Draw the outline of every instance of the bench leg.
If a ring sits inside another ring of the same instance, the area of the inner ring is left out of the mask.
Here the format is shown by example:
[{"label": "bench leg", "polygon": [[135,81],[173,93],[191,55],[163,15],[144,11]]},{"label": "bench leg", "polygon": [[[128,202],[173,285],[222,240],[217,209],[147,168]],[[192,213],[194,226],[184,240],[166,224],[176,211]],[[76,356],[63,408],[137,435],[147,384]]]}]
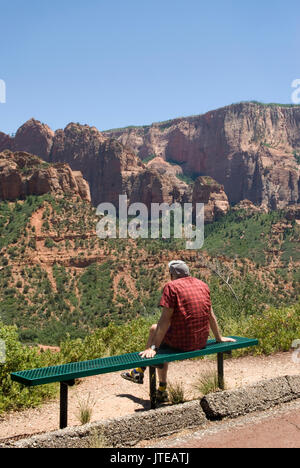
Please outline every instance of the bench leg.
[{"label": "bench leg", "polygon": [[75,380],[71,380],[64,382],[60,382],[60,429],[63,429],[67,427],[68,421],[68,388],[69,386],[73,386],[75,384]]},{"label": "bench leg", "polygon": [[150,366],[149,369],[149,374],[150,394],[150,407],[151,409],[155,409],[157,405],[156,398],[156,370],[155,368]]},{"label": "bench leg", "polygon": [[218,385],[221,390],[225,389],[224,388],[224,357],[223,353],[219,353],[217,354],[218,372]]},{"label": "bench leg", "polygon": [[68,384],[64,382],[61,382],[60,385],[60,429],[63,429],[67,427],[68,413]]}]

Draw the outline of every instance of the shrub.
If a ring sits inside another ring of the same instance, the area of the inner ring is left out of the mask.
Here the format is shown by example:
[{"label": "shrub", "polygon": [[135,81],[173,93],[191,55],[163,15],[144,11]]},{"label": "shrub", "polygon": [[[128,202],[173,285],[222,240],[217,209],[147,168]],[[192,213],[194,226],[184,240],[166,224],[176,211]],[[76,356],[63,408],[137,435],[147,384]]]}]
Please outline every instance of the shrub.
[{"label": "shrub", "polygon": [[169,382],[168,387],[168,393],[170,402],[175,405],[175,404],[179,404],[184,403],[185,400],[184,389],[182,382]]},{"label": "shrub", "polygon": [[48,248],[53,249],[51,248],[55,247],[55,243],[54,242],[51,238],[47,238],[44,243],[45,247]]},{"label": "shrub", "polygon": [[259,345],[253,348],[252,353],[257,354],[269,354],[282,351],[290,351],[293,340],[300,338],[300,302],[292,307],[286,307],[278,309],[272,307],[265,310],[262,314],[251,316],[243,332],[245,336],[256,338],[259,340]]},{"label": "shrub", "polygon": [[194,385],[194,387],[202,396],[215,392],[219,389],[218,381],[218,377],[215,371],[207,371],[200,376]]},{"label": "shrub", "polygon": [[9,410],[40,405],[46,398],[53,397],[57,391],[57,386],[52,384],[39,387],[28,388],[12,381],[9,373],[24,369],[43,367],[49,365],[52,360],[53,363],[53,355],[51,356],[49,352],[39,354],[38,349],[22,345],[19,340],[16,327],[14,326],[6,326],[0,323],[0,339],[4,341],[6,346],[6,358],[5,363],[0,366],[0,385],[1,389],[0,396],[0,414]]}]

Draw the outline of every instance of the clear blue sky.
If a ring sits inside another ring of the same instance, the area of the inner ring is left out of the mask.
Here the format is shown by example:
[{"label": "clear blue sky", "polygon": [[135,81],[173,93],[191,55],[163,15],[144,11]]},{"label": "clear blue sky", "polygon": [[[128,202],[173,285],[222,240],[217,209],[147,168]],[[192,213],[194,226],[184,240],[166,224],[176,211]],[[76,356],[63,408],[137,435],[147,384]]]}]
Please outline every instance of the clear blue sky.
[{"label": "clear blue sky", "polygon": [[8,133],[15,132],[20,125],[32,117],[48,124],[52,129],[63,128],[71,121],[94,125],[101,130],[132,125],[142,125],[177,117],[198,114],[242,100],[291,103],[291,82],[300,77],[300,0],[129,0],[0,0],[1,35],[0,50],[0,79],[4,80],[7,88],[6,103],[0,105],[0,130]]}]

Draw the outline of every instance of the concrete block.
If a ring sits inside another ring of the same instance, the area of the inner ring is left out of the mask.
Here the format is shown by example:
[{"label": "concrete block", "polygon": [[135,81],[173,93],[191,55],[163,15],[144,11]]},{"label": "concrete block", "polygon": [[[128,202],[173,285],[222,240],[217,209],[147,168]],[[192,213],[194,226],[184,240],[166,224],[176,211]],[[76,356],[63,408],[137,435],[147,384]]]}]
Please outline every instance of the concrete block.
[{"label": "concrete block", "polygon": [[292,400],[295,396],[292,392],[289,383],[285,377],[280,377],[269,380],[262,381],[255,385],[235,390],[230,390],[207,395],[201,401],[201,405],[208,418],[217,420],[227,417],[236,417],[248,413],[256,411],[262,411],[278,404]]},{"label": "concrete block", "polygon": [[286,376],[286,378],[293,394],[294,394],[296,398],[300,397],[300,375],[294,375],[290,376]]}]

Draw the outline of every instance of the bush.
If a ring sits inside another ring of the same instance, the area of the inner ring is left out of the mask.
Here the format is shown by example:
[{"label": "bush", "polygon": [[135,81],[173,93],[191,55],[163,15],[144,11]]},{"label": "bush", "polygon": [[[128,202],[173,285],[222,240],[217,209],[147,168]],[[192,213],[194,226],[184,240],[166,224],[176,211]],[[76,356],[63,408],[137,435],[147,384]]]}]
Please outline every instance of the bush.
[{"label": "bush", "polygon": [[259,346],[255,347],[252,352],[255,354],[269,354],[282,351],[290,351],[293,340],[300,338],[300,302],[292,307],[286,307],[278,309],[272,308],[265,310],[261,315],[254,315],[250,317],[248,323],[243,332],[245,335],[251,338],[257,338],[259,341]]},{"label": "bush", "polygon": [[80,360],[85,360],[94,359],[102,356],[123,354],[140,351],[144,350],[148,336],[150,326],[156,321],[155,318],[150,319],[140,318],[123,325],[117,325],[111,322],[107,327],[98,329],[93,333],[82,339],[73,340],[69,338],[60,344],[62,362],[70,362]]},{"label": "bush", "polygon": [[6,326],[0,323],[0,339],[4,341],[6,346],[6,359],[4,364],[0,365],[0,385],[1,389],[0,396],[0,414],[8,410],[36,406],[40,404],[46,399],[54,396],[57,391],[57,385],[47,385],[39,387],[35,387],[29,388],[12,381],[9,373],[25,369],[43,367],[49,365],[53,360],[53,356],[48,352],[40,354],[37,348],[28,347],[21,344],[18,337],[16,326]]},{"label": "bush", "polygon": [[47,238],[44,243],[44,246],[47,248],[53,249],[51,248],[55,247],[55,243],[54,242],[51,238]]}]

